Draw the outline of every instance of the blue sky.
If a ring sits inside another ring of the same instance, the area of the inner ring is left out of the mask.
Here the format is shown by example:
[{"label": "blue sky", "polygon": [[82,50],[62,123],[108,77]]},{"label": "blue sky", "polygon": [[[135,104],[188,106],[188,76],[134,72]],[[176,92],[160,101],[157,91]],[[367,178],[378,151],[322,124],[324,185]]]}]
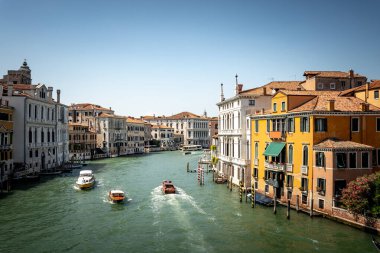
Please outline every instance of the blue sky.
[{"label": "blue sky", "polygon": [[0,23],[0,75],[6,74],[7,69],[18,69],[25,57],[32,70],[33,82],[46,84],[62,90],[62,99],[65,104],[90,102],[113,108],[118,114],[137,116],[150,114],[165,115],[186,111],[201,114],[206,109],[209,116],[217,116],[216,104],[220,97],[220,83],[223,81],[226,97],[233,95],[236,72],[245,89],[262,85],[274,80],[302,80],[304,70],[339,70],[346,71],[351,68],[371,79],[380,79],[380,22],[378,18],[380,1],[374,0],[352,1],[311,1],[291,0],[287,1],[177,0],[101,0],[84,1],[0,0],[0,9],[2,16]]}]

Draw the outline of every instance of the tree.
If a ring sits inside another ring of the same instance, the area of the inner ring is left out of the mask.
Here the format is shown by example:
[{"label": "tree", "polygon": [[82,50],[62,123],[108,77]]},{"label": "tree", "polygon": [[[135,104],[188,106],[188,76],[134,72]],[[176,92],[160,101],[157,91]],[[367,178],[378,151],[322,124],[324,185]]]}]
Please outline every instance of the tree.
[{"label": "tree", "polygon": [[356,215],[363,215],[367,217],[380,217],[380,172],[375,174],[367,175],[359,177],[355,180],[351,181],[348,185],[342,192],[342,201],[344,205],[348,210],[350,212]]}]

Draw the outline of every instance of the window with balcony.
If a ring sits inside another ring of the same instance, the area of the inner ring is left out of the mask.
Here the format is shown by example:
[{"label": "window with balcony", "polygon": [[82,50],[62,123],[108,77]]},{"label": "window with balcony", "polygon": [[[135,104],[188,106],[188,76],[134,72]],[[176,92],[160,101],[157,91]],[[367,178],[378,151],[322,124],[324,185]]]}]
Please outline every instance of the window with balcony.
[{"label": "window with balcony", "polygon": [[337,168],[347,168],[347,157],[346,153],[336,153],[336,158]]},{"label": "window with balcony", "polygon": [[362,152],[362,168],[369,168],[369,153],[367,152]]},{"label": "window with balcony", "polygon": [[316,166],[319,167],[324,167],[325,165],[325,156],[323,152],[317,152],[315,153],[316,159]]},{"label": "window with balcony", "polygon": [[316,118],[315,121],[315,132],[326,132],[327,130],[327,119],[325,118]]},{"label": "window with balcony", "polygon": [[301,132],[309,132],[309,118],[307,117],[301,117],[300,120],[300,128]]},{"label": "window with balcony", "polygon": [[351,121],[351,131],[354,132],[359,132],[359,118],[352,118]]},{"label": "window with balcony", "polygon": [[349,153],[349,168],[357,168],[357,154],[353,152]]}]

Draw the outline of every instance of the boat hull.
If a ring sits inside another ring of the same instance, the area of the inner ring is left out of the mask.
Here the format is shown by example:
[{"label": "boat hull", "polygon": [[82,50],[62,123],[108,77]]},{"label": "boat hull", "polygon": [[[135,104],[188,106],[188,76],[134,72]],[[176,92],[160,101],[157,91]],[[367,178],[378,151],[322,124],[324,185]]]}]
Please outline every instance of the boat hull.
[{"label": "boat hull", "polygon": [[90,189],[94,187],[95,183],[95,181],[92,182],[80,184],[77,183],[77,185],[81,190]]}]

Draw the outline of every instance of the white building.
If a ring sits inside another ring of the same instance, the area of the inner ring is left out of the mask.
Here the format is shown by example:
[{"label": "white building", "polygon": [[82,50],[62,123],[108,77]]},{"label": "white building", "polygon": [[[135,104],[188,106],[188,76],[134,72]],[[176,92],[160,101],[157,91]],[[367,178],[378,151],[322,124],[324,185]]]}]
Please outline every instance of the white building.
[{"label": "white building", "polygon": [[57,102],[53,98],[53,88],[40,84],[36,85],[28,84],[5,84],[0,87],[2,96],[6,97],[10,105],[15,108],[14,115],[14,159],[15,171],[20,170],[27,171],[24,173],[30,173],[51,170],[67,162],[69,157],[68,144],[68,126],[67,117],[68,111],[67,106],[60,103],[60,91],[57,89]]},{"label": "white building", "polygon": [[272,82],[264,86],[247,90],[243,90],[243,85],[236,82],[235,91],[235,96],[225,99],[223,93],[223,87],[222,85],[221,100],[217,105],[219,109],[219,118],[218,141],[219,159],[218,170],[220,174],[226,175],[233,184],[238,185],[241,181],[247,189],[251,187],[250,150],[251,145],[249,136],[250,126],[250,122],[246,115],[255,114],[257,111],[269,109],[271,105],[272,90],[285,89],[297,89],[299,82]]},{"label": "white building", "polygon": [[178,139],[178,135],[183,135],[183,138],[180,144],[189,145],[201,145],[205,148],[210,148],[211,140],[209,126],[209,118],[205,115],[201,116],[188,112],[183,112],[170,116],[157,116],[159,117],[151,116],[141,117],[152,124],[159,125],[163,125],[174,129],[174,133]]},{"label": "white building", "polygon": [[160,141],[160,145],[163,150],[170,150],[175,148],[174,135],[174,130],[173,128],[161,125],[153,125],[152,128],[152,138],[156,140]]}]

